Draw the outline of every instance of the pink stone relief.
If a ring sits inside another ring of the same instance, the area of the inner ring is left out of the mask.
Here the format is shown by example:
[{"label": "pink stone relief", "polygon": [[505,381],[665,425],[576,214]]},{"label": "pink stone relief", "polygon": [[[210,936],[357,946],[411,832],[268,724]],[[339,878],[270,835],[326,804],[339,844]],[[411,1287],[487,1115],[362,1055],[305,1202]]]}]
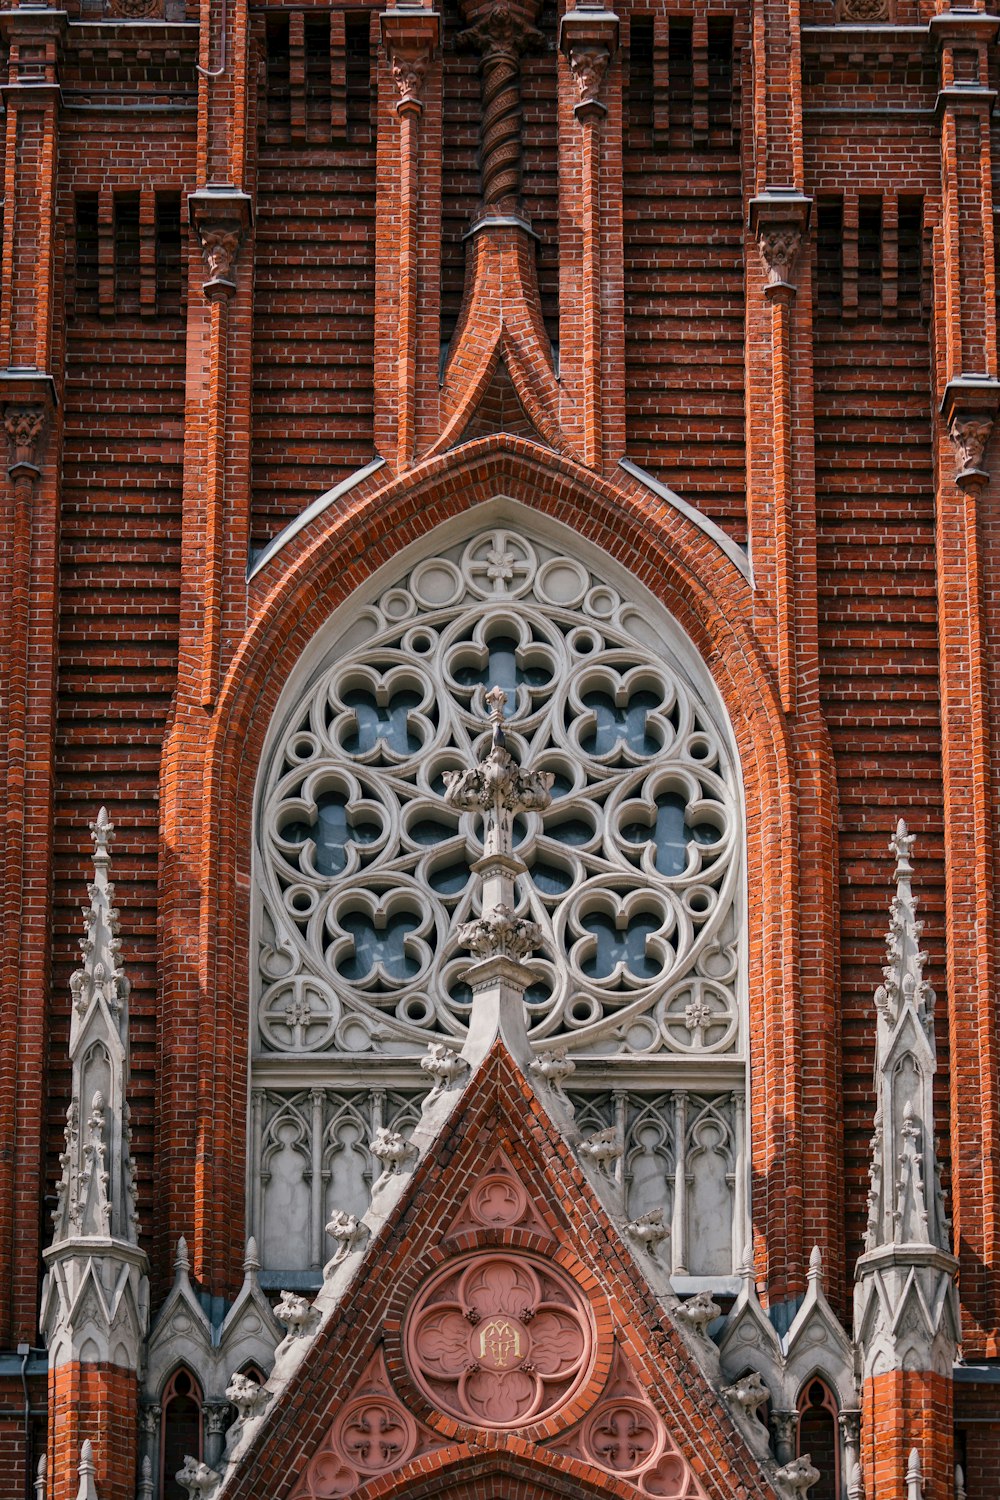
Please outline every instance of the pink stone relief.
[{"label": "pink stone relief", "polygon": [[704,1500],[704,1493],[686,1460],[677,1450],[659,1414],[645,1396],[639,1381],[618,1348],[607,1385],[593,1411],[573,1430],[552,1440],[548,1446],[559,1452],[576,1457],[634,1485],[643,1494],[662,1500]]},{"label": "pink stone relief", "polygon": [[369,1479],[402,1466],[418,1453],[429,1451],[440,1445],[426,1429],[421,1428],[405,1410],[392,1391],[380,1354],[372,1362],[331,1425],[319,1449],[310,1461],[293,1493],[293,1500],[336,1500],[351,1493]]},{"label": "pink stone relief", "polygon": [[563,1406],[579,1388],[591,1369],[594,1349],[593,1325],[589,1307],[579,1290],[563,1271],[523,1252],[496,1251],[469,1255],[442,1270],[416,1299],[406,1320],[406,1356],[417,1384],[436,1408],[481,1427],[510,1428],[534,1422]]}]

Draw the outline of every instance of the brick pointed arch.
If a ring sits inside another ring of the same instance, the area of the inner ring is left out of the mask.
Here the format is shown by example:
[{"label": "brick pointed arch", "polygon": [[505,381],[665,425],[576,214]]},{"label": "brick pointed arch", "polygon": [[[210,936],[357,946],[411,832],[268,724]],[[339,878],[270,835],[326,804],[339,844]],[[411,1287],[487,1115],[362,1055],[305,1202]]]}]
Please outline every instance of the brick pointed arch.
[{"label": "brick pointed arch", "polygon": [[[772,667],[754,632],[756,602],[750,584],[711,535],[630,477],[613,484],[528,440],[501,436],[477,440],[380,485],[376,474],[318,518],[255,579],[248,600],[248,626],[233,648],[215,712],[208,724],[201,702],[177,702],[164,761],[162,808],[165,852],[161,869],[163,1000],[160,1124],[163,1142],[195,1142],[194,1153],[174,1147],[163,1165],[171,1208],[170,1235],[189,1234],[197,1273],[217,1288],[232,1291],[242,1253],[248,1009],[248,903],[253,791],[268,725],[287,675],[329,615],[377,570],[442,523],[502,496],[566,526],[628,570],[672,614],[707,664],[732,724],[744,780],[748,832],[747,879],[756,899],[748,915],[753,1217],[768,1230],[756,1247],[758,1266],[775,1297],[796,1289],[808,1247],[802,1229],[802,1020],[799,988],[800,866],[795,749],[778,699]],[[831,968],[832,912],[815,916],[810,966]],[[829,765],[829,746],[817,729],[812,735],[811,765]],[[831,1050],[836,1040],[827,1030],[817,1044]]]}]

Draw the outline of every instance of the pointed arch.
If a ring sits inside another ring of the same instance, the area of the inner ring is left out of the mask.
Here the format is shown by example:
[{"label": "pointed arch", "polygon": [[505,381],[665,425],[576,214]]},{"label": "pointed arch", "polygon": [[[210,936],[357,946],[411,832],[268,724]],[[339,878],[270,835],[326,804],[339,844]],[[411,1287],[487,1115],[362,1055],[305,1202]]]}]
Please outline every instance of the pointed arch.
[{"label": "pointed arch", "polygon": [[[180,1226],[200,1224],[195,1265],[220,1288],[231,1281],[243,1228],[243,1156],[237,1105],[247,1089],[246,968],[251,796],[269,723],[284,682],[324,620],[375,572],[441,523],[504,496],[601,551],[653,594],[676,621],[710,672],[733,728],[743,776],[748,830],[747,875],[756,898],[748,923],[751,1046],[757,1063],[752,1075],[755,1217],[768,1225],[768,1243],[760,1246],[765,1279],[772,1261],[803,1281],[801,1218],[801,1018],[797,1008],[798,926],[795,891],[798,838],[794,760],[771,666],[755,634],[753,588],[718,542],[692,519],[624,473],[615,484],[534,443],[504,435],[472,442],[388,481],[376,473],[302,531],[252,582],[249,625],[225,675],[205,754],[185,758],[184,720],[176,720],[164,764],[163,815],[166,848],[162,895],[166,1012],[200,1035],[197,1117],[185,1129],[199,1140],[197,1171],[171,1193]],[[173,1107],[168,1054],[162,1096]],[[186,1160],[170,1164],[177,1175],[189,1173]]]}]

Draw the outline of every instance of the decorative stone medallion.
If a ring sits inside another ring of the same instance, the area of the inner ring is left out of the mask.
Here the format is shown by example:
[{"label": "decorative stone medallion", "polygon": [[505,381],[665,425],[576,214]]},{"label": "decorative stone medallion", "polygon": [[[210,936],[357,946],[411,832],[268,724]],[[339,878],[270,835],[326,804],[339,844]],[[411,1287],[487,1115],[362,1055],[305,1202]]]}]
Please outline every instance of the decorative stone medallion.
[{"label": "decorative stone medallion", "polygon": [[565,1404],[589,1375],[594,1353],[593,1321],[588,1304],[579,1289],[562,1270],[528,1254],[512,1250],[499,1250],[468,1255],[445,1266],[416,1298],[405,1320],[405,1350],[410,1369],[421,1391],[439,1410],[476,1425],[497,1428],[518,1427],[537,1421]]}]

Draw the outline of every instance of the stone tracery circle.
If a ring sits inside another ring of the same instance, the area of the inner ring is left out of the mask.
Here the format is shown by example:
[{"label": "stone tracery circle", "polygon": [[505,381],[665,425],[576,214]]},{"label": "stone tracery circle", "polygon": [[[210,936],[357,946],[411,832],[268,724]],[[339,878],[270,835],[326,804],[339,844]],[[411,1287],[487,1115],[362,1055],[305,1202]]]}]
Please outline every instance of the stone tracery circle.
[{"label": "stone tracery circle", "polygon": [[[518,884],[518,915],[541,925],[544,941],[528,963],[535,979],[525,1002],[534,1045],[562,1045],[591,1055],[736,1053],[742,1043],[737,987],[742,830],[736,769],[714,715],[689,685],[656,621],[582,563],[506,526],[495,526],[420,562],[356,614],[346,651],[334,651],[285,718],[269,753],[260,793],[255,871],[258,943],[256,1049],[303,1056],[336,1050],[349,1033],[355,1051],[421,1052],[429,1037],[460,1037],[467,1024],[470,998],[461,976],[469,961],[455,933],[477,914],[478,891],[468,869],[481,850],[481,830],[473,814],[458,815],[444,803],[443,772],[469,766],[485,746],[485,692],[496,681],[507,691],[508,742],[516,758],[556,777],[552,807],[516,820],[517,851],[530,871]],[[284,1023],[292,980],[318,1005],[315,1019],[300,1005]]]},{"label": "stone tracery circle", "polygon": [[581,1291],[564,1271],[523,1251],[499,1250],[473,1253],[443,1267],[413,1301],[404,1321],[404,1345],[410,1373],[424,1396],[441,1412],[481,1427],[504,1429],[526,1426],[550,1415],[568,1402],[590,1375],[595,1351],[593,1316]]}]

